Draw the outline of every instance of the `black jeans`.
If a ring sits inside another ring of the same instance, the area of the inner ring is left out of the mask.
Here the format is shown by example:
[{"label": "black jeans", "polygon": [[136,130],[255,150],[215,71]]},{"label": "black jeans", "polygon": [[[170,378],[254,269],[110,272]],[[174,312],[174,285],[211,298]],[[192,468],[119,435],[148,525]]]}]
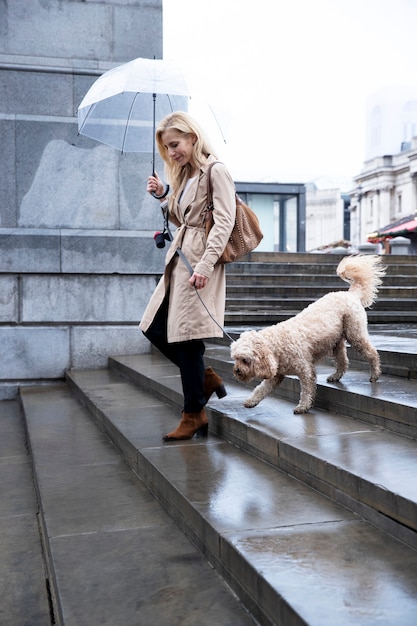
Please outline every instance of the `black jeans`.
[{"label": "black jeans", "polygon": [[156,347],[173,363],[179,367],[181,376],[184,400],[184,405],[183,410],[187,413],[197,413],[205,406],[206,402],[204,387],[204,374],[205,368],[203,359],[205,350],[204,342],[200,339],[174,343],[168,343],[167,336],[168,295],[164,300],[148,330],[144,334],[152,344]]}]

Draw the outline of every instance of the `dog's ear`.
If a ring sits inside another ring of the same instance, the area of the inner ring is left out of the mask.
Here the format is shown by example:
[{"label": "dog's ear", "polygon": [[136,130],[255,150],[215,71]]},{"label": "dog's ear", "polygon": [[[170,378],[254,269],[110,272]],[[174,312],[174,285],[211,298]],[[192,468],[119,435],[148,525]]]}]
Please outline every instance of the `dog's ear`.
[{"label": "dog's ear", "polygon": [[246,331],[241,333],[240,337],[235,341],[231,343],[230,349],[232,358],[235,358],[236,355],[242,351],[249,357],[251,352],[251,348],[252,342],[251,337],[256,335],[258,331]]},{"label": "dog's ear", "polygon": [[253,354],[254,358],[253,363],[254,372],[256,378],[261,378],[266,379],[273,378],[276,374],[278,366],[274,353],[266,340],[261,335],[257,334],[252,338],[253,344]]}]

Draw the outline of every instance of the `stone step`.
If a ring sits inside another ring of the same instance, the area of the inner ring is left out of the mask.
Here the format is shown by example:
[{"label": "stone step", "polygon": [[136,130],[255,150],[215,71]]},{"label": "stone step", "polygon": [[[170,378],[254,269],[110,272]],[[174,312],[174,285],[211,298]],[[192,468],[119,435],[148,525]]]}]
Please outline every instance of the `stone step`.
[{"label": "stone step", "polygon": [[[417,379],[417,327],[402,326],[395,328],[375,325],[370,327],[371,341],[378,351],[380,356],[382,373],[409,379]],[[368,370],[368,363],[348,344],[347,349],[351,369]],[[239,328],[228,328],[228,333],[232,340],[238,339],[241,333],[246,330],[258,330],[262,327],[253,327],[249,328],[241,327]],[[223,337],[211,342],[210,353],[215,354],[214,344],[221,346],[230,346],[229,338]],[[223,359],[228,362],[229,348],[221,353]],[[228,373],[230,378],[230,371],[226,370],[226,376]],[[328,363],[333,363],[329,358]]]},{"label": "stone step", "polygon": [[[371,339],[373,344],[377,349],[381,359],[381,367],[382,373],[406,378],[412,380],[417,379],[417,343],[416,339],[409,335],[404,337],[393,337],[381,335],[376,335],[371,332]],[[348,355],[351,366],[361,369],[369,368],[361,356],[352,348],[348,346]]]},{"label": "stone step", "polygon": [[48,595],[48,581],[46,576],[38,525],[38,511],[33,482],[31,462],[26,445],[25,429],[23,417],[18,401],[0,401],[0,462],[1,474],[0,521],[0,625],[5,626],[48,626],[52,625]]},{"label": "stone step", "polygon": [[[315,300],[331,291],[348,291],[341,284],[337,290],[327,286],[310,284],[308,278],[304,277],[304,284],[296,285],[292,284],[284,286],[273,284],[262,284],[255,282],[246,281],[239,285],[227,282],[226,293],[227,297],[236,297],[240,296],[246,298],[279,296],[287,298],[296,297],[307,297]],[[378,292],[378,299],[397,298],[411,299],[413,303],[416,298],[416,287],[398,286],[381,286]]]},{"label": "stone step", "polygon": [[[6,626],[58,624],[62,626],[99,625],[150,625],[167,626],[228,624],[251,625],[253,620],[195,546],[186,537],[144,485],[126,464],[105,435],[93,423],[90,416],[70,392],[66,384],[51,387],[25,388],[21,390],[38,500],[40,520],[54,611],[51,617],[34,612],[29,605],[36,584],[34,567],[27,572],[30,576],[24,589],[26,597],[20,596],[20,611],[26,610],[24,615],[15,609],[13,615],[22,615],[19,621],[11,621],[4,596],[0,610],[0,622]],[[172,409],[153,398],[150,403],[135,389],[129,397],[124,391],[126,386],[123,382],[115,399],[115,413],[130,412],[130,424],[141,428],[148,421],[143,411],[175,420]],[[95,378],[97,387],[113,388],[114,374],[85,372],[90,381]],[[8,576],[16,583],[22,582],[16,573],[24,562],[29,563],[29,555],[21,555],[19,561],[9,564]],[[8,539],[15,534],[10,527],[2,536]],[[22,551],[30,540],[20,537]],[[22,532],[22,524],[16,524],[17,532]]]},{"label": "stone step", "polygon": [[[337,265],[342,257],[335,255],[268,253],[252,253],[250,262],[240,262],[227,265],[226,302],[225,322],[228,326],[237,325],[263,325],[277,323],[295,315],[308,305],[331,291],[347,290],[347,286],[336,274]],[[368,311],[368,321],[373,324],[390,324],[395,323],[408,324],[417,322],[417,276],[414,265],[409,256],[394,257],[389,255],[383,258],[387,274],[379,290],[377,302]]]},{"label": "stone step", "polygon": [[[291,448],[315,455],[307,448],[316,442],[322,456],[338,449],[347,483],[353,466],[357,479],[348,489],[351,499],[359,485],[364,489],[367,479],[382,491],[385,483],[396,480],[395,498],[402,514],[406,514],[401,499],[410,500],[413,487],[408,480],[408,494],[404,482],[405,469],[414,477],[414,461],[400,463],[387,474],[387,466],[396,459],[392,449],[384,462],[383,451],[388,444],[383,431],[355,421],[356,429],[347,429],[337,416],[315,411],[314,415],[293,417],[290,402],[268,397],[263,408],[249,415],[240,405],[245,392],[239,385],[229,385],[229,395],[221,401],[213,399],[208,406],[212,432],[207,441],[200,439],[162,444],[160,438],[178,423],[181,399],[178,371],[159,354],[112,358],[112,372],[70,371],[67,378],[74,392],[89,409],[99,427],[110,437],[126,460],[239,596],[252,615],[263,625],[316,626],[374,625],[381,623],[401,625],[412,624],[417,610],[417,552],[403,542],[416,532],[389,520],[401,536],[402,541],[383,531],[331,499],[338,492],[331,484],[332,497],[326,497],[272,464],[269,457],[279,457],[282,448],[284,464],[292,465]],[[415,442],[387,433],[390,442],[404,462],[404,450]],[[226,440],[229,433],[244,444],[242,449]],[[370,454],[374,434],[374,454],[381,443],[381,452],[374,458]]]},{"label": "stone step", "polygon": [[[267,262],[263,263],[259,262],[235,262],[226,266],[227,275],[231,277],[233,276],[257,274],[289,275],[294,274],[336,276],[336,269],[339,262],[332,257],[325,263],[311,262],[311,256],[308,255],[304,258],[304,262],[289,261],[285,262]],[[407,257],[407,262],[401,263],[394,262],[394,257],[384,257],[383,264],[386,268],[386,276],[402,275],[407,276],[415,276],[415,262],[409,260],[414,257]],[[319,259],[324,259],[321,255]]]},{"label": "stone step", "polygon": [[[281,322],[295,315],[310,304],[331,291],[342,291],[347,289],[346,284],[336,275],[336,269],[341,257],[335,255],[268,253],[254,253],[250,256],[251,262],[233,263],[226,267],[227,276],[226,289],[226,309],[225,322],[228,326],[239,325],[263,325]],[[409,324],[417,322],[417,276],[414,263],[410,262],[410,256],[393,257],[388,255],[383,260],[387,273],[379,290],[377,302],[368,311],[368,321],[372,324],[390,324],[394,323]]]},{"label": "stone step", "polygon": [[[299,263],[309,265],[337,265],[345,255],[337,254],[324,254],[316,253],[294,252],[289,253],[283,252],[259,252],[255,251],[247,255],[241,262],[246,261],[258,264],[284,264],[291,265]],[[409,266],[413,264],[413,255],[381,255],[383,264],[389,266],[393,265],[404,266]],[[236,263],[231,264],[236,266]]]},{"label": "stone step", "polygon": [[[242,295],[238,295],[234,297],[226,296],[226,305],[227,311],[231,312],[234,310],[255,310],[260,309],[300,311],[316,300],[310,298],[294,297],[287,297],[286,291],[283,298],[275,295],[261,297],[260,296],[254,297]],[[379,298],[372,306],[371,311],[402,311],[407,308],[417,310],[417,288],[416,290],[416,297],[410,298]]]},{"label": "stone step", "polygon": [[[311,286],[318,285],[324,288],[338,290],[347,289],[349,285],[337,276],[335,272],[331,274],[323,274],[312,272],[316,268],[312,267],[309,271],[287,273],[283,274],[278,272],[267,272],[233,273],[228,272],[227,277],[227,285],[233,287],[245,286],[248,282],[253,285],[263,285],[290,286],[295,287],[301,285],[305,285],[306,279]],[[381,291],[385,287],[417,287],[417,273],[405,275],[399,274],[386,275],[383,279],[383,283],[380,289]]]},{"label": "stone step", "polygon": [[[228,326],[263,326],[277,323],[285,320],[297,314],[301,309],[293,310],[289,309],[282,312],[259,308],[256,310],[247,310],[243,307],[240,311],[226,310],[225,315],[225,324]],[[385,311],[381,311],[370,309],[367,313],[369,324],[384,324],[388,325],[399,324],[417,324],[417,309],[411,310]]]},{"label": "stone step", "polygon": [[[314,410],[303,416],[295,416],[292,412],[299,395],[299,379],[287,377],[276,392],[253,409],[243,409],[243,399],[249,395],[248,388],[231,382],[231,362],[226,359],[225,349],[216,346],[206,352],[206,361],[227,380],[232,392],[229,397],[218,406],[211,425],[213,431],[242,448],[297,477],[333,498],[335,490],[342,502],[349,501],[351,509],[367,516],[385,530],[395,526],[395,531],[404,541],[407,537],[417,548],[417,482],[401,486],[410,467],[407,462],[414,457],[417,471],[417,443],[410,437],[417,436],[417,401],[415,397],[416,382],[385,376],[380,381],[372,385],[368,382],[367,373],[352,370],[345,376],[343,384],[328,384],[325,379],[332,369],[324,366],[320,369],[317,397]],[[148,361],[147,355],[110,359],[110,364],[140,386],[148,389],[159,397],[181,406],[180,377],[153,379],[146,373]],[[375,468],[374,483],[366,469],[366,462],[361,459],[364,449],[375,459],[380,457],[385,447],[390,450],[386,463],[395,467],[392,477],[384,476],[387,471],[381,461],[381,473]],[[343,467],[333,451],[336,444],[341,455],[344,447],[351,451]],[[308,445],[320,451],[312,463]],[[407,460],[403,468],[395,461],[396,455]],[[153,356],[153,362],[163,368],[164,359]]]}]

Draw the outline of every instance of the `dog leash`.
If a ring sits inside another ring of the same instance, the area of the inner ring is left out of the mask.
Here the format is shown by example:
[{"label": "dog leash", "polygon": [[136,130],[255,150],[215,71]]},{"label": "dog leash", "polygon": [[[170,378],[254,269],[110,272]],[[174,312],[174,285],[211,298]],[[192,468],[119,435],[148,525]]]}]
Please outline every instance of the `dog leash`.
[{"label": "dog leash", "polygon": [[[207,307],[195,285],[194,286],[195,291],[199,299],[206,311],[209,316],[212,320],[229,340],[232,344],[234,340],[227,332],[217,321]],[[181,259],[184,263],[192,277],[194,270],[191,264],[187,258],[182,251],[180,247],[177,246],[176,253]],[[173,236],[169,227],[168,216],[168,211],[167,207],[163,207],[162,210],[164,218],[164,229],[168,234],[170,241],[173,241]]]}]

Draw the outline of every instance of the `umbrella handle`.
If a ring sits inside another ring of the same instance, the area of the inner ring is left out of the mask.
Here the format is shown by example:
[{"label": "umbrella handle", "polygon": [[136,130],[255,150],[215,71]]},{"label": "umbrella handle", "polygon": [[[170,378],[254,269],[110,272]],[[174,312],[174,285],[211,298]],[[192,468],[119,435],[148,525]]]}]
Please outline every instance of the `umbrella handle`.
[{"label": "umbrella handle", "polygon": [[154,198],[159,199],[161,199],[167,196],[168,193],[170,188],[168,184],[167,184],[165,189],[164,191],[161,195],[157,195],[155,192],[151,192],[151,194]]},{"label": "umbrella handle", "polygon": [[[153,159],[152,163],[153,171],[153,176],[155,176],[155,136],[156,102],[156,93],[153,93],[153,149],[152,147],[153,153]],[[152,196],[157,199],[161,199],[167,196],[170,188],[168,184],[167,184],[165,189],[162,195],[158,195],[154,192],[150,192]]]}]

